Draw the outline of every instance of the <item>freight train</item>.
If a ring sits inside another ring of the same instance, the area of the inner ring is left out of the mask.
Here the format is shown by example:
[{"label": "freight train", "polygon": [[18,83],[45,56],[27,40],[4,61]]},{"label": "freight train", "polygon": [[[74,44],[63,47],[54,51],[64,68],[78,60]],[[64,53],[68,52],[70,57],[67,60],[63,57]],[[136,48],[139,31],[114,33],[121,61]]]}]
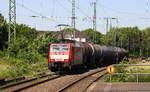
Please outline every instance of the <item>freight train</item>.
[{"label": "freight train", "polygon": [[81,66],[87,67],[94,66],[99,66],[112,64],[117,63],[123,59],[127,54],[127,51],[125,49],[117,47],[105,46],[95,44],[87,43],[80,43],[74,42],[76,43],[57,43],[51,44],[49,45],[48,56],[48,67],[51,71],[55,72],[60,71],[62,71],[66,69],[70,70],[74,67]]}]

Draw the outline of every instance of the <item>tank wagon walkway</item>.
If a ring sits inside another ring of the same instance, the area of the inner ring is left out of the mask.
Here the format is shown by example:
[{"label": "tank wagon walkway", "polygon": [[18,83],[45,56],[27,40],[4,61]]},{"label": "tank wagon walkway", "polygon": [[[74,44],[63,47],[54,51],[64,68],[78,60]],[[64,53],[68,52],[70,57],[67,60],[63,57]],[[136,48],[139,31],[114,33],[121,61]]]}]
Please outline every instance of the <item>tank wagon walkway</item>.
[{"label": "tank wagon walkway", "polygon": [[96,82],[90,86],[87,91],[88,92],[150,92],[150,83],[135,83],[137,82],[133,83],[132,82],[124,83],[104,83]]}]

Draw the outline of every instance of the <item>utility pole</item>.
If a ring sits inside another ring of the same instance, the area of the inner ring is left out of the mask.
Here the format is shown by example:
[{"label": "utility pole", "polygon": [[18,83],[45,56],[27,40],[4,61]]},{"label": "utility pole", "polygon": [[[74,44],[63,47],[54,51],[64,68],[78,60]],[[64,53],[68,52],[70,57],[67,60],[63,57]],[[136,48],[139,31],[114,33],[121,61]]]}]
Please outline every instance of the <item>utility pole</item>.
[{"label": "utility pole", "polygon": [[8,38],[8,42],[15,42],[16,38],[16,0],[9,0],[9,29]]},{"label": "utility pole", "polygon": [[147,51],[147,59],[149,56],[149,44],[150,46],[149,41],[147,41],[147,47],[146,45],[147,49],[146,47]]},{"label": "utility pole", "polygon": [[140,57],[144,56],[143,55],[143,33],[141,33],[140,40]]},{"label": "utility pole", "polygon": [[73,35],[74,41],[75,39],[75,34],[76,36],[75,32],[75,30],[76,24],[75,26],[76,23],[75,18],[76,20],[75,7],[75,0],[72,0],[72,27],[74,28]]},{"label": "utility pole", "polygon": [[[118,25],[118,18],[112,17],[105,17],[104,20],[106,20],[106,32],[107,34],[108,30],[112,29],[112,20],[116,20],[117,25]],[[117,34],[118,33],[114,32],[114,46],[118,45],[116,44],[117,42],[116,43],[117,38],[116,40]],[[117,27],[118,26],[116,26],[116,27]]]},{"label": "utility pole", "polygon": [[109,28],[109,19],[110,18],[106,17],[103,19],[106,20],[106,34],[108,32]]},{"label": "utility pole", "polygon": [[96,10],[96,2],[97,1],[93,2],[93,12],[94,10],[93,17],[93,29],[95,32],[97,27],[96,24],[96,18],[97,20],[96,13],[97,13]]},{"label": "utility pole", "polygon": [[149,9],[149,0],[147,0],[146,3],[147,9],[146,7],[146,12],[149,12],[148,7]]},{"label": "utility pole", "polygon": [[104,20],[106,20],[106,32],[108,32],[108,30],[112,28],[112,20],[116,20],[117,26],[118,24],[118,18],[112,17],[104,17]]},{"label": "utility pole", "polygon": [[[96,7],[97,3],[97,0],[95,0],[92,2],[93,6],[93,30],[96,31],[97,29],[97,25],[96,27],[97,23],[96,25],[97,20],[96,22],[97,18],[97,15],[96,17],[97,13]],[[93,41],[96,42],[96,36],[95,35],[97,34],[93,35]]]}]

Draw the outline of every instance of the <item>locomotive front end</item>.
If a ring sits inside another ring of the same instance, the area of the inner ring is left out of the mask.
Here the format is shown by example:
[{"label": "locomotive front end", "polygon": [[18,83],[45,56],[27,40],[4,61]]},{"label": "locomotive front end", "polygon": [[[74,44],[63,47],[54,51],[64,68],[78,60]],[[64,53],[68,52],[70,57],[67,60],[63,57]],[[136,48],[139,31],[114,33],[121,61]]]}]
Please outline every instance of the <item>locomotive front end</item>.
[{"label": "locomotive front end", "polygon": [[52,44],[49,46],[48,59],[48,66],[51,71],[53,71],[53,72],[62,70],[68,67],[69,67],[69,66],[71,62],[71,44]]}]

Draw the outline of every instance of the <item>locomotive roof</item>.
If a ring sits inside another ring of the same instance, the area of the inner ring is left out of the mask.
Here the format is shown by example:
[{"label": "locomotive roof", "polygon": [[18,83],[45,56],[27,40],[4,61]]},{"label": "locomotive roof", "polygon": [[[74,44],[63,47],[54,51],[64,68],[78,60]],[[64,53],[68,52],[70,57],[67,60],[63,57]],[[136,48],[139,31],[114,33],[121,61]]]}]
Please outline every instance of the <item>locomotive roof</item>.
[{"label": "locomotive roof", "polygon": [[[73,36],[73,31],[63,31],[65,32],[59,31],[37,31],[37,34],[41,35],[42,34],[50,32],[58,37],[58,40],[62,39],[62,35],[64,39],[67,38],[72,38]],[[78,31],[76,30],[75,34],[75,38],[85,38],[87,42],[91,42],[91,39],[86,35],[80,31]]]}]

